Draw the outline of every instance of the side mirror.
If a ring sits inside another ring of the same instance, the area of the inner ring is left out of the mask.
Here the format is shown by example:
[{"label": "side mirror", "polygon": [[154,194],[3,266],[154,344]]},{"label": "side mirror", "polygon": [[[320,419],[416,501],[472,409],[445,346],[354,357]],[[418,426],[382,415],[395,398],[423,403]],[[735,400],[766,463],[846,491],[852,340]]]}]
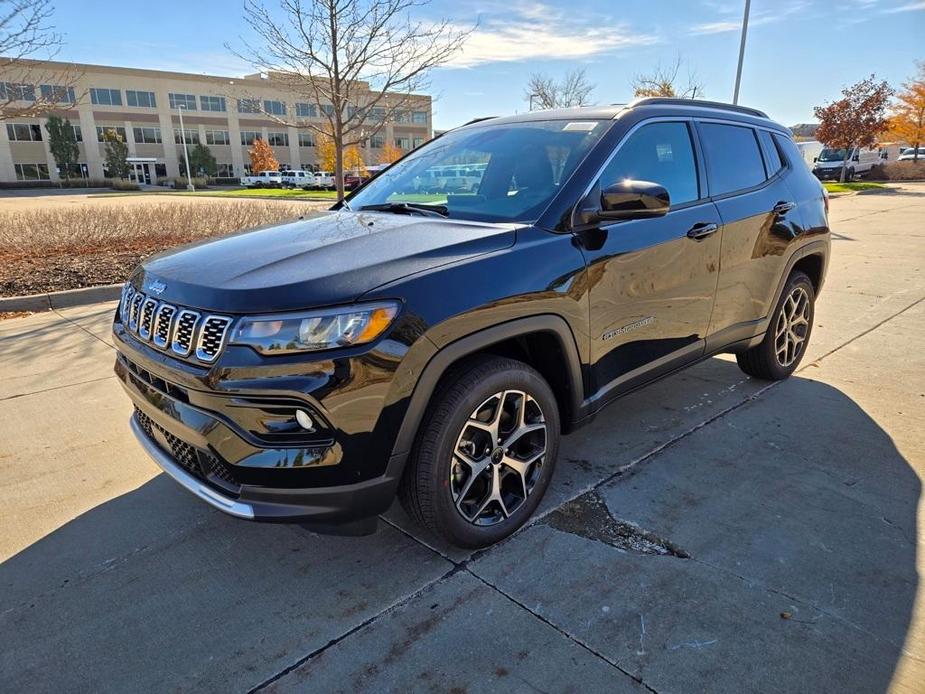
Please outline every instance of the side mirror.
[{"label": "side mirror", "polygon": [[627,179],[607,187],[601,191],[600,208],[595,215],[602,220],[616,220],[646,218],[664,216],[670,209],[670,197],[668,191],[662,186],[653,182]]},{"label": "side mirror", "polygon": [[813,161],[814,163],[818,161],[818,157],[813,157]]},{"label": "side mirror", "polygon": [[859,162],[859,155],[857,154],[852,157],[852,161],[857,162]]}]

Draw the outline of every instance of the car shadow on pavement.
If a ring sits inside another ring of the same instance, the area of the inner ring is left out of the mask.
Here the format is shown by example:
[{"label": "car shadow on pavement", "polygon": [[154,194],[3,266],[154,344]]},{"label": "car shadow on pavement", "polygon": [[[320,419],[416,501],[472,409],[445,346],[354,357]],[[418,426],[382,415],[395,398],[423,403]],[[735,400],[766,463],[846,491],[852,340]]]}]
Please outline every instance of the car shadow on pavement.
[{"label": "car shadow on pavement", "polygon": [[[612,546],[592,530],[563,531],[543,520],[466,565],[550,624],[654,687],[746,691],[764,680],[786,690],[800,678],[814,691],[886,691],[903,651],[916,597],[916,511],[921,490],[918,477],[880,426],[852,400],[833,386],[795,377],[691,434],[595,490],[614,518],[625,520],[688,551],[692,559],[651,556]],[[337,641],[336,655],[312,657],[311,685],[347,687],[353,673],[370,689],[413,690],[421,657],[430,657],[459,684],[470,676],[438,650],[379,651],[350,644],[366,632],[425,640],[434,626],[396,636],[396,624],[428,620],[428,592],[403,604],[406,597],[454,569],[452,563],[384,522],[377,535],[361,538],[321,537],[295,527],[247,523],[216,513],[160,475],[135,490],[95,507],[0,564],[0,669],[10,690],[81,690],[250,689]],[[651,390],[617,402],[578,437],[632,437],[627,409],[656,407]],[[530,646],[529,634],[509,635],[483,647],[513,649],[508,669],[516,675],[516,653]],[[741,378],[734,363],[711,359],[704,371],[737,383]],[[695,650],[682,644],[712,630],[725,630],[718,645]],[[466,604],[440,612],[441,623],[466,619]],[[639,653],[639,617],[647,613],[647,648]],[[659,384],[665,398],[683,382],[674,377]],[[595,462],[616,469],[625,461],[613,458]],[[567,448],[581,450],[582,442],[571,436]],[[703,380],[684,387],[704,390]],[[599,483],[608,478],[595,464]]]}]

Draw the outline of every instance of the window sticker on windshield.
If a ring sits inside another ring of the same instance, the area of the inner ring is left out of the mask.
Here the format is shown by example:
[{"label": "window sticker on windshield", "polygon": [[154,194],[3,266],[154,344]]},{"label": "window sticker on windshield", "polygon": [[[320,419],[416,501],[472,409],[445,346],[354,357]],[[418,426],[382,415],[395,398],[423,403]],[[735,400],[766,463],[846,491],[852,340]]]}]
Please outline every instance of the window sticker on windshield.
[{"label": "window sticker on windshield", "polygon": [[587,121],[583,122],[579,121],[580,122],[569,122],[563,127],[563,131],[590,131],[594,129],[598,125],[594,122],[589,122]]}]

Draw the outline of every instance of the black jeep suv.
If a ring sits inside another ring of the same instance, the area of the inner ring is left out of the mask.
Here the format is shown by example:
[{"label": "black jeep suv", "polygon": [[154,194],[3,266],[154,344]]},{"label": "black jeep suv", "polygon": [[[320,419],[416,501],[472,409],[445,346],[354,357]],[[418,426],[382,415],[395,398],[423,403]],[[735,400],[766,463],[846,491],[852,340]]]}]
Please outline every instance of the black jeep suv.
[{"label": "black jeep suv", "polygon": [[130,424],[143,447],[165,471],[202,500],[229,514],[252,520],[297,522],[339,532],[369,532],[397,494],[413,517],[454,543],[474,547],[496,542],[518,528],[534,512],[553,476],[560,436],[573,431],[622,394],[720,352],[734,352],[744,372],[763,379],[783,379],[794,371],[805,351],[830,249],[826,196],[785,129],[754,109],[709,102],[656,98],[621,106],[550,111],[477,121],[449,132],[407,155],[323,216],[225,237],[156,256],[132,272],[113,325],[118,353],[115,369],[136,408]]}]

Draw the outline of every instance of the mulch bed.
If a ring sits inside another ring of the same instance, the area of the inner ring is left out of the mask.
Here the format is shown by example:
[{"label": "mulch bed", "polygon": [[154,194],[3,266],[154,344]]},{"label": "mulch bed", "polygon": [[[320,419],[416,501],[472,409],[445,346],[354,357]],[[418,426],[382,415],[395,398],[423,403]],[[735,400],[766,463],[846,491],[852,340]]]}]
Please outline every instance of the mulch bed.
[{"label": "mulch bed", "polygon": [[135,266],[150,253],[135,251],[101,251],[78,256],[66,254],[37,257],[0,257],[0,297],[27,295],[118,283],[124,281]]}]

